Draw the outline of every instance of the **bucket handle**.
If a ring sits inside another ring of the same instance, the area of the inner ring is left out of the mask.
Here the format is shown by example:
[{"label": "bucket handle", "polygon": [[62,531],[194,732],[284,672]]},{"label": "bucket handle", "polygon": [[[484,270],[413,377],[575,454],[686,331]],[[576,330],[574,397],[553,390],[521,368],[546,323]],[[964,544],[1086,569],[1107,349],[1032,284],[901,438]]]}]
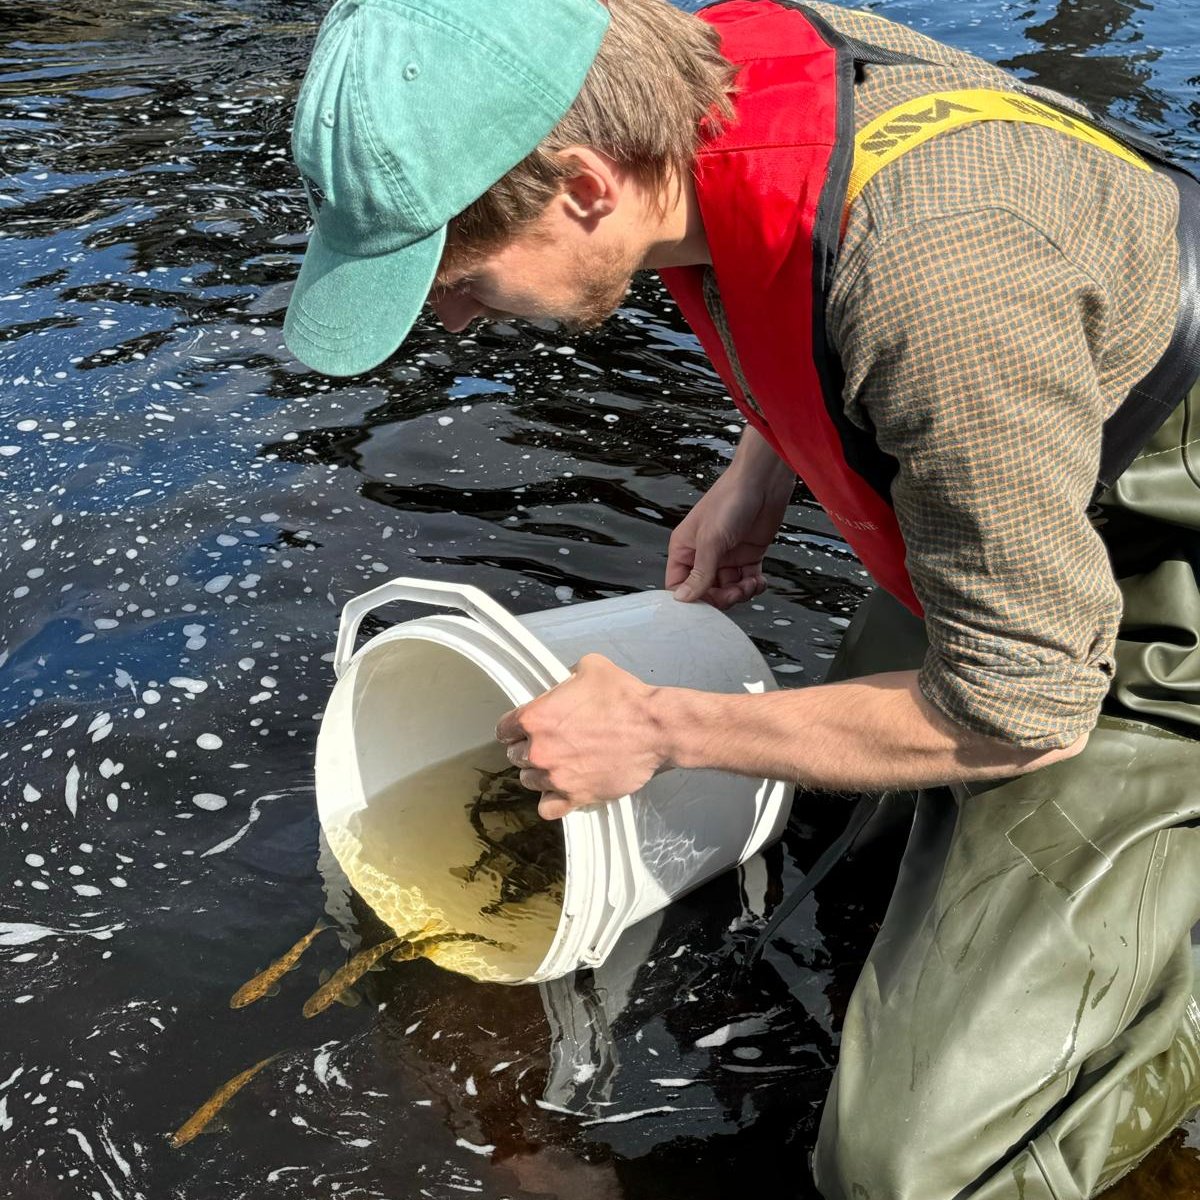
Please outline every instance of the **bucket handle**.
[{"label": "bucket handle", "polygon": [[469,585],[428,581],[400,576],[348,601],[342,610],[334,659],[334,675],[340,679],[353,657],[356,638],[362,620],[371,611],[395,600],[451,608],[464,613],[523,652],[530,670],[547,689],[569,678],[571,674],[558,659],[509,612],[479,588]]}]

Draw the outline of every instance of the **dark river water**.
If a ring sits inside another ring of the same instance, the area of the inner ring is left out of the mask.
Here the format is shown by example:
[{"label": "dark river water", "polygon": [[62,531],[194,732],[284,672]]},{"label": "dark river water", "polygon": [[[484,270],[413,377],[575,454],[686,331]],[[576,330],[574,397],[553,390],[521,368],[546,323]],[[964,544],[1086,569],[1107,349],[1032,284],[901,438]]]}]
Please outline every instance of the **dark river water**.
[{"label": "dark river water", "polygon": [[[661,289],[647,280],[603,332],[574,339],[526,325],[492,325],[452,337],[426,321],[386,367],[347,382],[312,376],[282,349],[279,327],[306,236],[307,212],[286,149],[291,107],[323,3],[277,0],[2,0],[0,10],[0,579],[0,1194],[27,1200],[542,1197],[717,1200],[754,1182],[766,1195],[813,1196],[807,1159],[837,1048],[839,1017],[886,900],[892,851],[862,852],[805,902],[752,974],[735,970],[754,926],[840,827],[843,803],[806,800],[808,828],[628,933],[608,966],[541,987],[478,986],[421,960],[370,973],[345,1003],[307,1020],[300,1009],[321,978],[381,933],[321,854],[311,767],[340,605],[395,574],[475,583],[521,613],[659,586],[669,531],[728,461],[740,424]],[[1200,7],[1197,0],[893,0],[874,8],[1163,133],[1182,155],[1200,159]],[[770,561],[771,591],[737,615],[785,684],[819,680],[866,580],[815,506],[799,502]],[[335,922],[270,998],[232,1011],[229,996],[325,915]],[[270,1057],[207,1134],[177,1150],[168,1137],[218,1085]],[[1200,1161],[1200,1126],[1191,1125],[1169,1151],[1175,1166]]]}]

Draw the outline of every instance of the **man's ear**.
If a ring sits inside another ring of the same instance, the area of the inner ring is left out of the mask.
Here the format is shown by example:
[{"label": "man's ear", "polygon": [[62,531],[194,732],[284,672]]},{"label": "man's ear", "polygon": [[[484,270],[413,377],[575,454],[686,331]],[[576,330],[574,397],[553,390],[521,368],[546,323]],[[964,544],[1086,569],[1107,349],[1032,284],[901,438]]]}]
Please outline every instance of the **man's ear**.
[{"label": "man's ear", "polygon": [[569,211],[575,218],[591,224],[611,214],[617,206],[623,187],[623,180],[613,161],[606,155],[589,146],[571,146],[558,153],[568,170],[563,186],[563,197]]}]

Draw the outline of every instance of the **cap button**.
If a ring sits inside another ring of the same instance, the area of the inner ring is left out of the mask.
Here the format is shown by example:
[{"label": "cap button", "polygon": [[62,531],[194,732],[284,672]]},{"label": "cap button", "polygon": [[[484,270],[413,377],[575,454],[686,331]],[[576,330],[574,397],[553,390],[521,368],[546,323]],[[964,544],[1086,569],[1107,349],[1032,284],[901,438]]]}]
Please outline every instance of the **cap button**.
[{"label": "cap button", "polygon": [[326,110],[322,115],[321,119],[323,124],[328,128],[332,128],[335,123],[335,113],[331,110]]},{"label": "cap button", "polygon": [[419,64],[415,62],[411,62],[404,67],[402,74],[405,80],[410,81],[414,80],[419,76],[421,68]]}]

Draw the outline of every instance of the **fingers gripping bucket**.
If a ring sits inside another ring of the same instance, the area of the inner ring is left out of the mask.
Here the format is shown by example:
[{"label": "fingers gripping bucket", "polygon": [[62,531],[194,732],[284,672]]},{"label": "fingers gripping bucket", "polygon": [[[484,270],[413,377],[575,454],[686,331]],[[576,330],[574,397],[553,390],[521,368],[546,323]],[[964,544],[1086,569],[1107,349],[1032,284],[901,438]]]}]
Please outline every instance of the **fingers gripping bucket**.
[{"label": "fingers gripping bucket", "polygon": [[[538,832],[562,839],[562,902],[502,925],[503,896],[485,905],[454,871],[478,849],[469,813],[470,773],[437,797],[405,792],[405,781],[442,763],[505,760],[493,732],[502,713],[529,701],[570,676],[566,666],[590,651],[602,654],[649,684],[734,693],[775,690],[770,670],[745,634],[727,617],[706,605],[680,604],[667,592],[652,592],[569,606],[517,618],[475,587],[401,578],[351,600],[343,610],[334,663],[337,680],[323,717],[316,753],[317,808],[326,837],[349,881],[399,935],[424,926],[431,916],[471,938],[429,951],[434,960],[482,979],[513,983],[544,981],[604,961],[623,930],[711,877],[744,860],[779,835],[787,818],[792,789],[781,782],[708,771],[667,770],[632,796],[572,814]],[[449,609],[392,626],[353,651],[359,624],[370,611],[396,600]]]}]

